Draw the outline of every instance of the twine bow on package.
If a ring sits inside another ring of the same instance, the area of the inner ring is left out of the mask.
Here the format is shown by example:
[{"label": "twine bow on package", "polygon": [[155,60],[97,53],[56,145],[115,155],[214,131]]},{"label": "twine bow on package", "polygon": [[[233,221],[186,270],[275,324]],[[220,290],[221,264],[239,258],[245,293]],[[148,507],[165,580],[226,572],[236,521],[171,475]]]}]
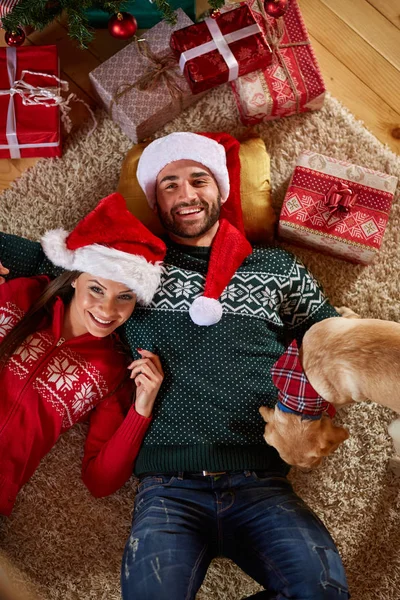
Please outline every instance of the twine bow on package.
[{"label": "twine bow on package", "polygon": [[106,61],[89,74],[91,82],[99,98],[113,120],[120,125],[123,132],[135,143],[139,142],[150,136],[158,129],[177,116],[185,109],[197,101],[203,94],[193,95],[188,84],[180,71],[178,63],[170,48],[170,33],[192,24],[192,20],[179,8],[176,13],[178,22],[173,27],[165,21],[159,23],[148,31],[138,40],[133,42]]}]

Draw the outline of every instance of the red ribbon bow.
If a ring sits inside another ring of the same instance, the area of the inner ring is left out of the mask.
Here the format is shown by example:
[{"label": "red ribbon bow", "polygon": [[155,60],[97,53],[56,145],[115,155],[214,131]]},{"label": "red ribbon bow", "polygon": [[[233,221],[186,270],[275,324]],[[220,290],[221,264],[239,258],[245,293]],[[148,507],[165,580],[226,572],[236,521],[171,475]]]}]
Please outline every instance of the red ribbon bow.
[{"label": "red ribbon bow", "polygon": [[350,212],[351,208],[355,203],[357,199],[358,194],[352,191],[352,189],[341,183],[339,184],[334,184],[330,189],[326,195],[326,201],[330,214],[332,214],[337,210],[347,213]]}]

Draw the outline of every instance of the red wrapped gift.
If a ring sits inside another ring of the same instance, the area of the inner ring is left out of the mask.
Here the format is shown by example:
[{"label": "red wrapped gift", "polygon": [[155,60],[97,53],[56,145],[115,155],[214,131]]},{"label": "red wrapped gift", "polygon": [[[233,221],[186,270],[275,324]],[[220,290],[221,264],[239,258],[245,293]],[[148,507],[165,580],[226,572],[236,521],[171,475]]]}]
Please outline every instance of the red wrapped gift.
[{"label": "red wrapped gift", "polygon": [[316,60],[300,10],[296,0],[290,0],[288,9],[284,16],[277,20],[266,14],[261,0],[249,0],[248,5],[273,51],[271,63],[260,70],[241,77],[231,84],[242,121],[246,126],[295,114],[320,109],[323,105],[326,88]]},{"label": "red wrapped gift", "polygon": [[43,157],[61,156],[60,123],[59,104],[61,100],[59,86],[59,63],[56,45],[39,47],[27,46],[17,48],[9,47],[0,49],[0,158]]},{"label": "red wrapped gift", "polygon": [[369,264],[379,251],[387,224],[397,182],[395,177],[308,151],[302,153],[299,157],[284,200],[279,221],[279,235],[281,239],[318,250],[352,262]]},{"label": "red wrapped gift", "polygon": [[263,35],[248,6],[243,5],[236,9],[222,14],[216,18],[208,18],[197,24],[189,26],[174,32],[171,37],[171,47],[179,58],[179,65],[186,78],[193,93],[198,93],[235,79],[240,76],[265,66],[270,63],[272,55]]}]

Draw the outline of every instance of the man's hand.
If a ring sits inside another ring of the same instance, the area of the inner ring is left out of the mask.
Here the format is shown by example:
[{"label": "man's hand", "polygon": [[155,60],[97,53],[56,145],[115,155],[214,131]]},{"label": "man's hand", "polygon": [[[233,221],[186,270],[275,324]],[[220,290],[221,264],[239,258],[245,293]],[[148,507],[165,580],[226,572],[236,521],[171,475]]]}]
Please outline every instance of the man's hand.
[{"label": "man's hand", "polygon": [[148,350],[137,349],[142,358],[134,361],[128,367],[131,371],[130,377],[135,380],[136,388],[135,410],[144,417],[150,417],[153,409],[155,399],[162,383],[164,374],[159,357]]},{"label": "man's hand", "polygon": [[0,285],[4,283],[5,283],[6,280],[1,275],[6,275],[9,273],[9,269],[8,269],[2,265],[2,264],[0,261]]}]

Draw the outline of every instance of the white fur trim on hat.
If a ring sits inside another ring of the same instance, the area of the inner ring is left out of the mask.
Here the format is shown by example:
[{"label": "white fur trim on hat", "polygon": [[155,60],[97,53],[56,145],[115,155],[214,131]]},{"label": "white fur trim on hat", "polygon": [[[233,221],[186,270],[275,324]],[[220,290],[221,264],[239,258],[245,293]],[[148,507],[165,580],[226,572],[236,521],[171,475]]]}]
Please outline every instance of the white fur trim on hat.
[{"label": "white fur trim on hat", "polygon": [[218,300],[204,296],[199,296],[194,300],[189,309],[189,314],[193,322],[197,325],[204,326],[208,326],[216,324],[221,320],[223,312],[222,306]]},{"label": "white fur trim on hat", "polygon": [[123,283],[137,295],[138,301],[145,305],[150,303],[159,285],[162,270],[161,262],[152,263],[147,261],[143,256],[131,254],[109,247],[98,244],[83,246],[73,251],[68,249],[65,242],[68,235],[63,229],[48,231],[42,238],[42,247],[47,257],[56,265],[69,270],[76,270],[89,273],[95,276]]},{"label": "white fur trim on hat", "polygon": [[66,240],[70,233],[61,228],[48,231],[44,234],[41,240],[41,244],[44,252],[49,259],[56,265],[64,268],[68,270],[73,270],[74,252],[68,249],[66,245]]},{"label": "white fur trim on hat", "polygon": [[229,176],[226,161],[226,153],[224,147],[214,140],[199,134],[184,132],[175,132],[152,142],[145,148],[138,163],[137,176],[138,181],[145,194],[151,208],[154,208],[156,201],[156,180],[159,173],[166,165],[179,160],[192,160],[203,165],[209,169],[215,178],[221,195],[221,201],[225,202],[228,198],[230,189]]}]

